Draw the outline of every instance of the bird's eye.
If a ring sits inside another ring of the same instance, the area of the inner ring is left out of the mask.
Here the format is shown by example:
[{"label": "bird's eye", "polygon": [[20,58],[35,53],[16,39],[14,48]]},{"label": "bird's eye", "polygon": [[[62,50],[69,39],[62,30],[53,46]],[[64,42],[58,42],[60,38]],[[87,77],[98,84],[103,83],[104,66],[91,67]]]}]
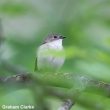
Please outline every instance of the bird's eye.
[{"label": "bird's eye", "polygon": [[57,38],[57,36],[54,36],[54,38]]}]

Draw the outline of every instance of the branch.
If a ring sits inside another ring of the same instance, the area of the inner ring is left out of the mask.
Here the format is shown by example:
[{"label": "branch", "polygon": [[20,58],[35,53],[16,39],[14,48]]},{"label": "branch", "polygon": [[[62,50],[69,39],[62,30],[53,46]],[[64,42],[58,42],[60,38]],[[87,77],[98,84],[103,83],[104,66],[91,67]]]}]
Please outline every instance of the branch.
[{"label": "branch", "polygon": [[[26,85],[30,86],[31,85],[35,86],[39,85],[43,88],[46,93],[47,94],[53,96],[61,98],[59,99],[71,98],[71,95],[69,95],[61,90],[60,90],[57,88],[52,88],[57,85],[52,84],[52,85],[47,82],[48,78],[47,79],[46,81],[46,77],[40,77],[40,76],[39,74],[35,75],[35,74],[23,71],[14,66],[9,64],[5,62],[1,63],[3,64],[2,67],[3,68],[8,71],[16,74],[8,77],[0,77],[0,84],[3,84],[8,85],[6,84],[11,84],[11,86],[22,85],[20,84],[24,85],[21,87],[27,87]],[[61,84],[63,83],[62,81]]]},{"label": "branch", "polygon": [[74,103],[72,100],[68,99],[69,100],[65,100],[61,107],[58,108],[58,110],[70,110]]},{"label": "branch", "polygon": [[[17,75],[13,75],[8,77],[2,77],[0,78],[0,82],[1,86],[5,85],[5,87],[6,87],[12,91],[14,90],[10,88],[8,88],[10,83],[12,85],[9,87],[16,87],[15,90],[17,90],[23,88],[28,88],[32,89],[32,87],[34,88],[38,86],[40,86],[42,89],[43,93],[47,96],[53,96],[58,98],[62,100],[69,99],[65,101],[64,102],[61,106],[61,107],[58,108],[58,110],[70,110],[72,106],[76,100],[83,104],[85,102],[81,102],[79,98],[79,100],[77,100],[78,96],[75,95],[73,91],[72,94],[70,94],[66,91],[58,89],[59,88],[53,88],[57,85],[53,85],[55,86],[48,84],[50,83],[54,83],[52,82],[46,83],[48,82],[48,79],[52,79],[50,80],[53,81],[54,80],[56,76],[52,75],[54,77],[48,77],[48,75],[47,75],[43,77],[39,77],[39,74],[35,75],[32,73],[22,71],[14,66],[12,65],[7,64],[5,65],[3,64],[4,69],[10,72],[12,72],[16,74]],[[100,88],[109,92],[107,93],[110,93],[110,84],[95,80],[88,80],[87,83],[89,83],[91,87],[92,87],[96,86],[94,87]],[[73,81],[72,84],[74,83],[74,79],[72,76],[71,79],[68,79]],[[33,91],[35,95],[39,95],[35,93],[37,92],[35,91]],[[69,83],[70,85],[67,87],[72,87],[71,84]],[[65,82],[60,83],[63,84],[65,84]],[[20,75],[19,73],[20,71]],[[10,68],[7,68],[8,67]],[[84,78],[83,79],[84,81]],[[79,94],[80,96],[80,93]]]},{"label": "branch", "polygon": [[[1,82],[4,83],[2,82],[7,83],[12,82],[16,83],[15,82],[19,83],[24,82],[22,83],[27,82],[28,84],[30,80],[31,82],[34,81],[34,83],[39,84],[45,86],[45,85],[48,86],[57,86],[70,89],[73,87],[74,80],[74,76],[68,76],[68,75],[63,77],[63,74],[62,76],[56,75],[51,74],[50,76],[48,75],[47,77],[47,73],[45,76],[44,74],[42,75],[38,73],[37,75],[35,72],[35,74],[23,71],[24,70],[21,70],[18,68],[3,61],[2,64],[2,68],[3,68],[8,71],[13,73],[16,74],[8,77],[0,77],[0,84]],[[105,83],[94,79],[94,80],[89,79],[89,80],[86,78],[84,78],[88,80],[87,83],[90,85],[88,86],[94,87],[101,88],[110,92],[110,85],[109,83]],[[55,83],[54,84],[54,79],[56,80],[57,78],[57,82]],[[54,94],[55,96],[54,90],[52,94]],[[64,77],[67,77],[67,80],[65,81],[66,78]],[[72,80],[73,82],[70,81]],[[60,78],[61,76],[61,80]],[[80,80],[82,80],[81,78]],[[60,83],[59,81],[60,79]],[[70,77],[72,78],[69,78]],[[61,94],[60,95],[61,97]]]}]

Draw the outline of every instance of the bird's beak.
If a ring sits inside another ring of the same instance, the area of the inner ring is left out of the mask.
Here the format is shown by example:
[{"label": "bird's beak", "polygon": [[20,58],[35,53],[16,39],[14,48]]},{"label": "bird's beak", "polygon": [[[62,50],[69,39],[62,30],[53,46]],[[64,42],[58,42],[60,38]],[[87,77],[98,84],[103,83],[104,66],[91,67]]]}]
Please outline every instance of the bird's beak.
[{"label": "bird's beak", "polygon": [[67,37],[61,36],[60,35],[60,39],[65,39]]}]

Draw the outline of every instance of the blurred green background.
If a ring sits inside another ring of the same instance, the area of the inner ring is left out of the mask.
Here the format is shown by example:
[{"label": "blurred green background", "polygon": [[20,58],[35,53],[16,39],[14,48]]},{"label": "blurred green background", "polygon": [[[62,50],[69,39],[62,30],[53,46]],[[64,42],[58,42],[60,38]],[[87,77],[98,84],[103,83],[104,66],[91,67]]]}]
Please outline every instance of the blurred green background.
[{"label": "blurred green background", "polygon": [[[62,70],[64,72],[82,73],[96,78],[103,81],[110,83],[110,0],[0,0],[0,16],[2,21],[3,31],[3,36],[5,37],[5,41],[1,49],[2,51],[1,58],[6,60],[22,69],[27,70],[33,72],[34,67],[34,63],[36,55],[36,51],[37,47],[41,44],[43,39],[49,34],[54,33],[58,33],[62,35],[67,37],[63,43],[66,50],[67,58],[64,66]],[[110,98],[90,93],[85,93],[82,97],[86,96],[88,101],[89,100],[96,103],[99,109],[100,110],[110,110]],[[26,103],[33,103],[33,101],[29,91],[17,91],[17,93],[13,93],[12,103],[22,103],[20,98]],[[92,106],[89,108],[80,104],[76,104],[72,110],[89,110],[89,109],[93,110]],[[0,99],[2,103],[6,102],[7,97],[11,97],[10,93],[9,96],[6,96]],[[56,100],[52,105],[54,109],[53,110],[57,107],[58,103]],[[4,71],[0,72],[1,75],[11,74]],[[22,96],[18,98],[15,95]],[[27,98],[24,94],[28,94]]]}]

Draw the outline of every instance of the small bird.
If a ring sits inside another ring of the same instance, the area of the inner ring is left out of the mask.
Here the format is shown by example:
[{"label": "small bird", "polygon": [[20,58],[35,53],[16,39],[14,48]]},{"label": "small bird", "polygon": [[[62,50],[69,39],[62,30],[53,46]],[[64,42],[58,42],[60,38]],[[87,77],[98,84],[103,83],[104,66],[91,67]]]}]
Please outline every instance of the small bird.
[{"label": "small bird", "polygon": [[35,65],[35,72],[36,70],[41,71],[48,72],[53,71],[57,71],[61,68],[64,63],[65,59],[65,54],[64,49],[62,43],[63,39],[67,37],[65,37],[60,35],[52,34],[53,35],[49,35],[44,41],[42,45],[40,45],[37,51]]}]

